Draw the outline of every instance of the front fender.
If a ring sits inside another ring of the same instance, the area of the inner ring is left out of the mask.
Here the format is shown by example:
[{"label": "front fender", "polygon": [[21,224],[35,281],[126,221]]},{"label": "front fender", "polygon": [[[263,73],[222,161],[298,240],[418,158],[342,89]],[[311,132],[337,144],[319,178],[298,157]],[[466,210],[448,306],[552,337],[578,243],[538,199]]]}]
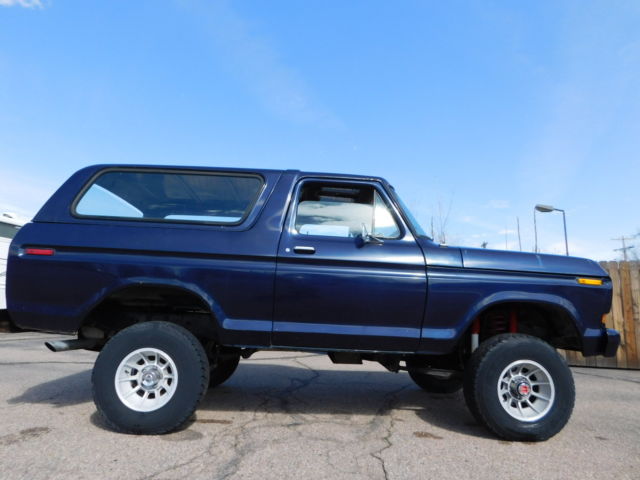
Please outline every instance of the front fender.
[{"label": "front fender", "polygon": [[582,328],[579,313],[573,303],[565,298],[555,294],[518,291],[502,291],[490,295],[473,305],[466,314],[460,327],[458,333],[458,337],[464,333],[470,326],[474,319],[490,308],[501,304],[518,302],[519,303],[537,304],[554,307],[568,314],[574,324],[581,332]]},{"label": "front fender", "polygon": [[470,306],[459,322],[449,328],[422,328],[422,335],[420,353],[439,354],[448,353],[456,347],[470,327],[475,318],[491,308],[502,304],[515,303],[521,303],[535,304],[553,307],[566,313],[572,320],[578,331],[584,330],[580,324],[578,312],[573,304],[566,299],[557,295],[516,291],[506,291],[493,293]]},{"label": "front fender", "polygon": [[579,336],[584,336],[586,329],[599,327],[600,316],[606,311],[607,299],[607,287],[603,287],[602,291],[591,290],[592,294],[585,294],[585,289],[576,282],[575,277],[516,272],[477,270],[462,268],[447,268],[429,267],[428,271],[429,285],[427,306],[420,346],[420,353],[431,354],[445,354],[454,351],[475,318],[491,307],[506,303],[528,303],[554,308],[566,313],[573,323]]}]

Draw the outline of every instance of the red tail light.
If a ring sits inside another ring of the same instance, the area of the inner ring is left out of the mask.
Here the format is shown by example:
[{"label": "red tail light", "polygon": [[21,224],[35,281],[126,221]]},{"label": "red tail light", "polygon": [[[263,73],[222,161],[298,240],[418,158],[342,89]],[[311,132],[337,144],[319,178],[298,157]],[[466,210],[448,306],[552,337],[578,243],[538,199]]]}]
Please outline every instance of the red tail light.
[{"label": "red tail light", "polygon": [[30,247],[25,249],[25,254],[28,255],[53,256],[55,252],[55,250],[51,248],[34,248]]}]

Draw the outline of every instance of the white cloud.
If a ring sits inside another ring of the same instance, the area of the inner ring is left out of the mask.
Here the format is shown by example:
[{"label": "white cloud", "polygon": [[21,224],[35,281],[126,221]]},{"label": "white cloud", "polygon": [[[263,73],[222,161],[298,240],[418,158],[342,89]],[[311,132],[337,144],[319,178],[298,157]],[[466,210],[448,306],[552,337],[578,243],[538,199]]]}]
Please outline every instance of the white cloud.
[{"label": "white cloud", "polygon": [[495,200],[490,200],[485,206],[486,208],[497,209],[505,209],[510,207],[510,203],[509,200],[505,200],[493,199]]},{"label": "white cloud", "polygon": [[41,0],[0,0],[0,6],[10,7],[14,6],[18,6],[26,8],[43,8],[43,4],[42,4]]},{"label": "white cloud", "polygon": [[57,179],[45,179],[36,174],[32,173],[21,172],[3,168],[0,177],[0,212],[11,212],[25,218],[32,218],[44,203],[52,194],[58,185],[56,185]]},{"label": "white cloud", "polygon": [[629,10],[635,2],[626,2],[625,11],[609,8],[606,3],[586,2],[567,9],[567,21],[561,23],[554,54],[558,55],[559,66],[546,76],[547,87],[542,98],[545,111],[529,142],[525,145],[520,167],[521,191],[534,198],[547,198],[551,203],[580,187],[580,175],[592,166],[607,160],[614,169],[615,154],[603,159],[603,151],[610,143],[614,150],[621,141],[629,142],[632,151],[637,150],[633,127],[628,127],[632,122],[637,124],[637,108],[638,58],[640,54],[639,41],[629,41],[626,24],[632,21],[634,13]]},{"label": "white cloud", "polygon": [[[615,252],[607,245],[603,245],[596,242],[586,242],[581,240],[575,241],[569,240],[568,248],[570,256],[589,258],[597,261],[610,260],[616,257]],[[564,241],[557,241],[553,242],[540,244],[539,248],[541,253],[560,255],[565,255],[566,253],[565,245]]]},{"label": "white cloud", "polygon": [[492,222],[490,218],[487,222],[487,220],[482,219],[472,216],[464,216],[460,218],[460,221],[477,229],[482,229],[487,231],[491,233],[496,233],[504,235],[504,227],[503,229],[498,225]]},{"label": "white cloud", "polygon": [[315,100],[310,88],[297,70],[283,60],[274,42],[256,29],[253,23],[243,17],[226,1],[218,2],[196,2],[189,5],[203,24],[218,53],[216,61],[223,59],[232,73],[236,75],[257,100],[268,110],[278,116],[300,123],[313,123],[331,127],[341,127],[342,123],[335,115],[327,110]]}]

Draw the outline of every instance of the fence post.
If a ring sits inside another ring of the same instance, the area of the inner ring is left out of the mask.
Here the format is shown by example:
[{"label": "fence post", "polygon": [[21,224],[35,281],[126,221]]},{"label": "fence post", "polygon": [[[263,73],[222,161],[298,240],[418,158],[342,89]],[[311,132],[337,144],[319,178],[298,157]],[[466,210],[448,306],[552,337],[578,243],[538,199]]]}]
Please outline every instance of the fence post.
[{"label": "fence post", "polygon": [[636,346],[636,340],[632,291],[631,285],[630,262],[620,262],[620,268],[622,308],[626,344],[627,368],[636,368],[640,367],[638,360],[638,352]]},{"label": "fence post", "polygon": [[627,368],[627,362],[626,347],[627,341],[625,333],[622,299],[622,291],[619,264],[616,262],[610,262],[610,269],[609,273],[613,284],[613,295],[611,313],[613,319],[614,327],[620,334],[621,338],[621,344],[616,356],[617,364],[617,368]]},{"label": "fence post", "polygon": [[[597,364],[600,367],[615,368],[619,365],[616,357],[598,357]],[[616,328],[614,322],[612,311],[611,311],[606,314],[604,320],[605,326],[612,329]],[[611,269],[617,266],[616,262],[611,262],[603,261],[599,263],[607,272],[611,277]]]}]

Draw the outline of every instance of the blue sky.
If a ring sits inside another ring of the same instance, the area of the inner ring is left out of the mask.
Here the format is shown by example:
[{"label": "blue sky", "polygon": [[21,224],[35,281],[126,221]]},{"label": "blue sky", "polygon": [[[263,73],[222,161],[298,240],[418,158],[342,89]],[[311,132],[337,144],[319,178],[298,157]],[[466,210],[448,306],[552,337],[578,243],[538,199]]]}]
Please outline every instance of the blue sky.
[{"label": "blue sky", "polygon": [[[566,210],[570,253],[597,259],[615,259],[619,245],[610,238],[639,233],[640,181],[640,4],[636,1],[282,1],[126,1],[0,0],[0,210],[31,216],[67,177],[83,166],[96,163],[143,163],[280,168],[380,175],[390,180],[427,230],[448,214],[447,243],[517,249],[516,218],[520,220],[523,250],[533,249],[533,205],[544,202]],[[564,253],[561,214],[537,214],[540,249],[550,253]]]}]

